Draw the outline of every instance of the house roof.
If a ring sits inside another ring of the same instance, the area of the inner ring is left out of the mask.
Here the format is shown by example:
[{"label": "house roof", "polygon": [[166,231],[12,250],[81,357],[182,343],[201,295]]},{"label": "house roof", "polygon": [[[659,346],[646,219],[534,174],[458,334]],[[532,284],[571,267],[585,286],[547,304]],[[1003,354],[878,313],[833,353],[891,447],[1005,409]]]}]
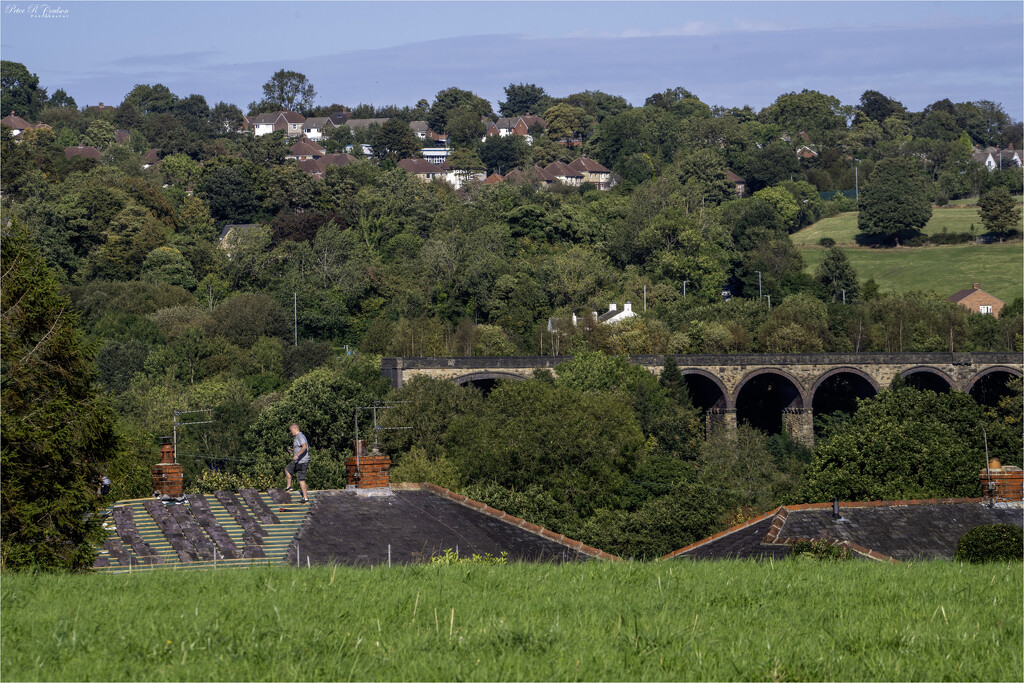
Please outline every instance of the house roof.
[{"label": "house roof", "polygon": [[443,173],[448,169],[443,169],[440,165],[436,165],[422,158],[407,158],[399,161],[396,165],[410,173],[417,174],[430,174]]},{"label": "house roof", "polygon": [[13,113],[0,119],[0,125],[6,126],[14,130],[25,130],[32,127],[32,124],[18,116]]},{"label": "house roof", "polygon": [[279,119],[282,112],[269,112],[267,113],[262,113],[254,117],[249,118],[249,125],[272,125]]},{"label": "house roof", "polygon": [[960,290],[947,298],[951,302],[957,303],[971,295],[977,293],[982,293],[991,298],[1002,303],[1002,301],[979,287],[971,287],[973,288]]},{"label": "house roof", "polygon": [[329,166],[344,166],[357,160],[355,157],[346,153],[335,153],[333,154],[327,154],[320,158],[320,161],[324,167]]},{"label": "house roof", "polygon": [[573,169],[579,171],[591,173],[611,173],[610,169],[606,168],[598,162],[585,156],[581,156],[571,162],[568,166]]},{"label": "house roof", "polygon": [[160,163],[160,154],[159,150],[154,148],[147,151],[143,156],[143,161],[151,165],[154,165]]},{"label": "house roof", "polygon": [[558,177],[554,171],[551,171],[536,164],[535,163],[534,168],[541,180],[549,183],[554,182],[560,182]]},{"label": "house roof", "polygon": [[370,127],[370,125],[382,125],[387,122],[390,118],[368,118],[364,119],[349,119],[344,123],[351,129]]},{"label": "house roof", "polygon": [[305,138],[303,138],[292,145],[289,149],[290,156],[312,156],[316,157],[323,156],[326,152],[325,148]]},{"label": "house roof", "polygon": [[536,125],[546,128],[546,121],[541,117],[527,114],[520,117],[529,128]]},{"label": "house roof", "polygon": [[231,231],[237,230],[243,234],[247,233],[249,229],[258,224],[225,224],[218,238],[221,242]]},{"label": "house roof", "polygon": [[324,128],[330,122],[333,126],[333,121],[328,117],[311,117],[304,120],[304,127],[312,129],[317,128]]},{"label": "house roof", "polygon": [[65,149],[65,154],[67,159],[71,159],[75,157],[81,156],[92,159],[97,160],[101,159],[102,153],[96,147],[79,145],[76,147],[69,147]]},{"label": "house roof", "polygon": [[302,123],[306,120],[302,115],[295,112],[289,111],[284,111],[279,113],[283,116],[288,123]]},{"label": "house roof", "polygon": [[491,173],[481,184],[487,185],[491,185],[501,183],[504,179],[502,175],[495,173]]},{"label": "house roof", "polygon": [[297,163],[298,167],[303,171],[318,177],[322,177],[324,173],[324,166],[322,162],[322,156],[314,159],[306,159],[298,160]]},{"label": "house roof", "polygon": [[425,132],[430,128],[426,121],[418,120],[416,121],[411,121],[409,125],[411,129],[415,132]]},{"label": "house roof", "polygon": [[130,131],[122,129],[118,129],[114,131],[114,138],[116,143],[123,145],[129,139],[130,135]]},{"label": "house roof", "polygon": [[949,559],[953,557],[958,539],[970,529],[985,524],[1008,523],[1023,526],[1021,502],[996,503],[991,506],[982,499],[963,498],[839,503],[840,520],[833,517],[832,503],[781,506],[765,514],[673,552],[664,557],[702,559],[783,557],[791,554],[791,545],[797,540],[826,539],[846,546],[860,556],[880,560],[896,560]]},{"label": "house roof", "polygon": [[745,183],[745,179],[739,176],[732,171],[726,170],[727,181],[735,183]]},{"label": "house roof", "polygon": [[545,171],[552,173],[559,177],[573,177],[582,178],[583,174],[578,170],[563,162],[556,160],[545,167]]}]

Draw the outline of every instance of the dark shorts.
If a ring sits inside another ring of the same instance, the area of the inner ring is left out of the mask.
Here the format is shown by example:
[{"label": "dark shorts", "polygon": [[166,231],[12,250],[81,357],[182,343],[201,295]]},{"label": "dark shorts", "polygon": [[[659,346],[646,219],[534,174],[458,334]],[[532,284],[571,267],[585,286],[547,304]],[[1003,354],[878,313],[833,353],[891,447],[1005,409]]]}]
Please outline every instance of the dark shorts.
[{"label": "dark shorts", "polygon": [[286,471],[293,475],[298,481],[306,481],[306,472],[308,467],[309,461],[299,463],[294,460],[291,460],[286,467]]}]

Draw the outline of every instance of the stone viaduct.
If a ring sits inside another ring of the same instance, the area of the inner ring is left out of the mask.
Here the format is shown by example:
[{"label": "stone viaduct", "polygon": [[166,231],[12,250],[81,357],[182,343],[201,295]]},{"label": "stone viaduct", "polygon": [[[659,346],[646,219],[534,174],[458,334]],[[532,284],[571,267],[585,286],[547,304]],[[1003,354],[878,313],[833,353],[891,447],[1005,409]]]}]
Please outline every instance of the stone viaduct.
[{"label": "stone viaduct", "polygon": [[[994,403],[1004,391],[1007,378],[1024,375],[1024,364],[1021,353],[980,352],[976,353],[915,353],[719,354],[678,355],[674,357],[686,381],[694,404],[706,411],[708,424],[721,423],[732,429],[740,420],[773,434],[785,429],[793,439],[809,445],[813,443],[813,415],[854,410],[857,399],[870,397],[889,384],[899,374],[913,387],[941,392],[964,390],[983,403]],[[547,369],[557,375],[556,366],[572,356],[529,356],[525,357],[459,357],[383,358],[382,373],[396,388],[418,375],[487,387],[502,379],[522,380],[531,377],[536,369]],[[659,375],[664,364],[665,355],[631,355],[630,361]]]}]

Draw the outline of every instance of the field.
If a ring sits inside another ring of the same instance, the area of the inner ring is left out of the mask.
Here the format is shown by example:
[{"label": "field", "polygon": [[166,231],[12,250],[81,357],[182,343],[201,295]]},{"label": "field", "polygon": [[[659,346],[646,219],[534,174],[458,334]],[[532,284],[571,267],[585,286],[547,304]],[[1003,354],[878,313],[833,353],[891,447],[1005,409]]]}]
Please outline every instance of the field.
[{"label": "field", "polygon": [[771,563],[726,562],[590,563],[581,565],[417,566],[375,569],[262,567],[245,570],[104,575],[5,575],[0,590],[0,678],[6,680],[1022,680],[1022,574],[1020,564],[966,565],[948,562],[890,565],[859,561],[841,563],[789,560]]},{"label": "field", "polygon": [[[844,249],[861,282],[873,277],[883,291],[933,290],[947,296],[974,283],[979,282],[982,288],[1008,303],[1024,293],[1024,247],[1020,241],[985,245],[973,244],[876,249],[855,246],[857,213],[852,212],[820,221],[790,236],[807,263],[807,272],[813,273],[826,251],[817,244],[821,237],[832,237]],[[925,233],[940,232],[944,225],[950,233],[967,230],[972,220],[980,230],[976,209],[935,209]]]}]

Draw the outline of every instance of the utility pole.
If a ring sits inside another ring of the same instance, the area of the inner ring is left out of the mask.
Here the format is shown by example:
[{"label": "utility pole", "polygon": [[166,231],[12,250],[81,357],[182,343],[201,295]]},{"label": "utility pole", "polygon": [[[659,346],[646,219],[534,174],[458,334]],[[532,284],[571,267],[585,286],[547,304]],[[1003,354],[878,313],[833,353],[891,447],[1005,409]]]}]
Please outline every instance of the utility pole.
[{"label": "utility pole", "polygon": [[762,275],[761,271],[756,271],[759,277],[759,297],[760,299],[763,295],[762,290]]},{"label": "utility pole", "polygon": [[769,312],[771,309],[771,300],[770,295],[765,295],[767,296]]},{"label": "utility pole", "polygon": [[688,282],[688,280],[684,280],[683,282],[684,292],[684,301],[686,300],[687,292],[686,286]]},{"label": "utility pole", "polygon": [[294,331],[294,345],[297,346],[297,293],[293,292],[293,309]]},{"label": "utility pole", "polygon": [[[643,296],[644,298],[644,311],[646,314],[647,310],[647,286],[645,283],[644,288]],[[685,294],[684,297],[685,299]]]},{"label": "utility pole", "polygon": [[859,159],[854,159],[855,163],[855,200],[859,205]]},{"label": "utility pole", "polygon": [[188,414],[204,413],[212,417],[212,409],[200,409],[198,410],[185,411],[173,410],[173,416],[172,441],[174,452],[174,462],[177,463],[177,440],[178,428],[182,426],[186,426],[202,424],[206,424],[214,422],[212,419],[203,421],[187,422],[179,422],[179,416]]}]

